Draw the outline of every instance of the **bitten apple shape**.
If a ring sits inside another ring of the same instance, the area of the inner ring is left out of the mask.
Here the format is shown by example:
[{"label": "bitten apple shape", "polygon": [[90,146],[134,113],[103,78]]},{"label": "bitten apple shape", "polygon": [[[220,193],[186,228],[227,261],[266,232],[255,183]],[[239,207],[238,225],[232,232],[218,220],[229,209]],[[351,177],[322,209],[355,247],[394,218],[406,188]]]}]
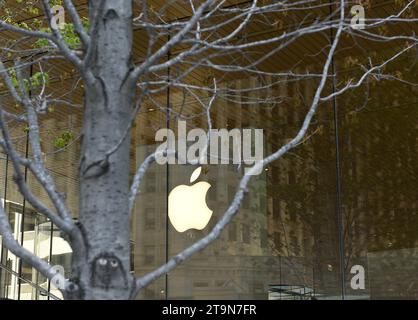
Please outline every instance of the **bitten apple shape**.
[{"label": "bitten apple shape", "polygon": [[[206,196],[207,192],[211,186],[208,182],[200,182],[190,186],[184,185],[180,185],[174,188],[169,194],[168,215],[171,223],[178,232],[183,232],[190,229],[202,230],[207,226],[211,218],[213,211],[209,209],[206,203]],[[200,175],[202,167],[198,167],[193,173],[189,182],[193,183]]]}]

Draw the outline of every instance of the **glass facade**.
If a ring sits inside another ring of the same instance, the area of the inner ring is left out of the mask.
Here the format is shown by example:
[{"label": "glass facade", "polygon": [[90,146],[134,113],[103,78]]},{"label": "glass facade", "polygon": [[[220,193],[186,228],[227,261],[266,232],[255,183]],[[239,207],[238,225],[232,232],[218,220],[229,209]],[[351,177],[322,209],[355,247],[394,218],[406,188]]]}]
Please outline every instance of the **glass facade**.
[{"label": "glass facade", "polygon": [[[352,90],[320,105],[314,122],[302,143],[251,181],[248,193],[238,214],[213,244],[143,290],[137,299],[418,299],[418,293],[418,186],[418,96],[417,88],[408,84],[418,75],[416,57],[406,55],[387,67],[403,81],[378,81],[373,79],[364,87]],[[213,214],[208,226],[202,230],[176,231],[167,217],[168,195],[178,185],[189,184],[195,165],[152,165],[146,175],[136,201],[132,223],[132,272],[139,277],[164,263],[171,257],[209,232],[227,208],[234,195],[244,167],[231,164],[205,165],[199,179],[211,184],[206,200]],[[301,125],[318,82],[314,77],[292,82],[268,76],[241,76],[222,82],[222,94],[211,110],[212,128],[264,129],[264,155],[269,154],[294,137]],[[13,168],[6,154],[0,154],[0,195],[16,238],[25,247],[52,264],[63,266],[67,277],[70,271],[71,249],[57,228],[39,214],[22,198],[13,180]],[[155,134],[158,129],[167,127],[177,131],[178,119],[187,119],[188,129],[209,127],[198,102],[210,100],[209,95],[199,92],[197,98],[172,87],[153,100],[145,100],[132,131],[131,168],[132,177],[139,164],[156,149]],[[42,142],[47,165],[76,219],[78,208],[78,164],[79,144],[77,139],[59,152],[54,144],[57,134],[69,132],[76,138],[80,135],[81,113],[61,108],[42,120]],[[59,291],[41,275],[3,247],[0,239],[0,297],[12,299],[61,299]],[[363,53],[353,50],[349,56],[342,54],[333,61],[338,83],[359,75],[361,69],[353,61]],[[278,57],[282,66],[300,64],[296,69],[313,71],[317,68],[311,57],[295,62],[290,48],[285,58]],[[25,128],[16,124],[11,132],[16,146],[22,154],[30,154]],[[70,90],[76,80],[64,77],[56,82],[59,91],[67,89],[73,101],[81,102],[81,89]],[[28,171],[25,178],[32,192],[48,204],[47,196]],[[392,54],[392,49],[375,53],[378,57]],[[208,80],[200,77],[195,82],[203,84]],[[335,91],[330,82],[328,93]],[[169,116],[164,112],[171,107]],[[314,47],[321,44],[309,43]]]}]

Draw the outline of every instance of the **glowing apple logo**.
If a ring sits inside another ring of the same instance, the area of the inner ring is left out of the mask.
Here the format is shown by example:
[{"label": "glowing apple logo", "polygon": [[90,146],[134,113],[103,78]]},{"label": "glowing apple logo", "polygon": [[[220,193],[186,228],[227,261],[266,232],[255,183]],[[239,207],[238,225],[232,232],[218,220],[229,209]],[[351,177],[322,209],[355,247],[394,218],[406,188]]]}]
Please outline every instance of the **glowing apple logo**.
[{"label": "glowing apple logo", "polygon": [[[205,228],[210,221],[213,211],[208,208],[206,202],[206,196],[207,192],[211,186],[208,182],[200,182],[190,186],[184,185],[180,185],[174,188],[169,195],[168,211],[168,215],[172,225],[179,232],[183,232],[189,229],[194,229],[201,230]],[[193,173],[189,182],[192,183],[197,180],[201,173],[201,167],[198,167]]]}]

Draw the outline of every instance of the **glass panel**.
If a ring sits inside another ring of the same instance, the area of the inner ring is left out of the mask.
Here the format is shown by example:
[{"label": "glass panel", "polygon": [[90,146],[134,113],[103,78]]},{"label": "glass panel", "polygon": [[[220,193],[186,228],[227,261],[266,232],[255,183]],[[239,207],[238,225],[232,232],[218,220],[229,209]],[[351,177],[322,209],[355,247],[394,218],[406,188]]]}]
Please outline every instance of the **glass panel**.
[{"label": "glass panel", "polygon": [[[49,226],[54,229],[49,232],[52,234],[52,242],[51,240],[52,248],[52,255],[50,260],[50,264],[57,267],[61,268],[62,267],[64,271],[65,277],[67,279],[71,277],[71,259],[72,251],[70,246],[67,241],[62,238],[60,230],[55,226]],[[61,299],[63,298],[62,293],[50,282],[50,293]]]},{"label": "glass panel", "polygon": [[[37,218],[35,230],[36,238],[35,245],[35,249],[36,255],[40,257],[46,261],[50,261],[51,243],[52,243],[51,234],[51,230],[52,224],[43,217],[38,214]],[[37,299],[42,300],[48,300],[49,281],[39,272],[34,271],[36,277],[34,282],[43,290],[39,289],[37,293]]]},{"label": "glass panel", "polygon": [[[20,259],[9,251],[7,251],[4,260],[4,265],[8,271],[8,275],[6,275],[5,287],[5,297],[15,300],[19,299],[19,285],[20,263]],[[22,221],[22,206],[16,203],[6,200],[6,211],[9,217],[10,225],[12,229],[14,237],[18,242],[22,241],[21,233]]]},{"label": "glass panel", "polygon": [[[36,290],[32,284],[36,283],[35,270],[26,263],[22,261],[20,272],[21,281],[20,282],[19,295],[20,300],[29,300],[36,299]],[[23,244],[24,248],[33,253],[35,253],[36,235],[35,228],[37,221],[37,213],[29,208],[27,208],[25,202],[25,212],[23,216]]]},{"label": "glass panel", "polygon": [[[4,153],[0,152],[0,195],[1,201],[0,199],[0,204],[4,209],[4,202],[6,185],[7,165],[7,157]],[[3,261],[5,261],[6,257],[7,250],[3,248],[2,236],[0,236],[0,298],[5,298],[5,291],[7,279],[6,280],[7,275],[5,270],[2,268],[4,265]]]},{"label": "glass panel", "polygon": [[[132,255],[133,268],[135,276],[140,276],[158,267],[166,261],[166,232],[167,220],[166,216],[167,208],[167,171],[166,166],[159,165],[154,163],[149,169],[145,176],[141,185],[134,209],[132,227]],[[163,113],[158,111],[149,104],[142,106],[142,111],[137,120],[134,130],[132,148],[132,152],[135,160],[132,164],[132,175],[134,175],[135,170],[143,161],[148,156],[157,148],[154,138],[157,125],[165,124],[165,117]],[[166,299],[166,278],[162,277],[146,288],[138,295],[138,299]],[[155,124],[155,128],[149,126],[152,120]]]},{"label": "glass panel", "polygon": [[[63,266],[66,273],[66,277],[70,277],[71,268],[70,261],[71,250],[68,244],[62,239],[58,230],[53,230],[51,223],[44,217],[35,212],[30,204],[23,200],[12,178],[13,168],[9,161],[8,167],[6,195],[6,210],[9,215],[13,230],[16,235],[16,239],[28,250],[34,253],[49,263]],[[75,167],[73,161],[78,149],[77,139],[63,150],[58,150],[54,145],[54,137],[60,134],[60,130],[68,130],[77,128],[74,118],[69,114],[64,120],[68,127],[63,126],[63,121],[48,120],[44,122],[46,130],[42,132],[42,139],[44,150],[44,160],[50,173],[56,181],[58,190],[65,196],[69,206],[74,212],[77,190],[77,181],[74,177]],[[8,251],[2,251],[2,265],[7,268],[7,273],[3,268],[1,281],[2,295],[11,299],[20,299],[24,300],[35,299],[49,299],[48,290],[57,297],[61,297],[60,292],[50,285],[49,281],[26,263],[22,262]],[[51,208],[54,208],[45,191],[33,175],[22,168],[27,183],[32,193],[36,196],[45,204]],[[16,143],[16,148],[21,154],[25,154],[26,134],[22,127],[15,127],[11,133]],[[27,153],[31,154],[30,147]]]},{"label": "glass panel", "polygon": [[[384,81],[371,80],[368,91],[356,90],[339,98],[341,133],[340,137],[342,153],[342,188],[343,192],[342,205],[345,220],[345,262],[347,298],[358,299],[418,299],[417,274],[417,246],[418,240],[417,189],[418,169],[417,126],[418,110],[416,106],[418,102],[416,88],[409,85],[407,81],[415,81],[418,70],[415,57],[405,57],[385,68],[385,74],[393,74],[400,80]],[[382,59],[394,53],[381,51],[376,59]]]},{"label": "glass panel", "polygon": [[[9,218],[10,226],[15,238],[19,243],[23,243],[22,234],[23,236],[23,206],[24,200],[18,191],[13,179],[14,170],[10,160],[7,163],[7,174],[6,178],[5,193],[1,195],[5,211]],[[20,282],[19,278],[21,265],[20,267],[21,260],[8,250],[4,250],[2,256],[3,271],[2,284],[3,296],[9,299],[18,300],[19,298],[19,292]],[[26,148],[26,135],[21,126],[16,126],[11,131],[11,135],[15,137],[15,149],[22,154],[25,154]],[[22,172],[24,172],[24,167],[21,167]]]},{"label": "glass panel", "polygon": [[[238,214],[217,241],[170,273],[168,277],[168,298],[173,299],[308,299],[342,298],[339,273],[338,239],[335,204],[335,160],[332,117],[329,113],[331,105],[325,105],[309,134],[310,138],[297,149],[269,167],[262,174],[255,176],[249,186],[249,191]],[[274,81],[270,79],[238,79],[223,86],[228,89],[225,94],[229,99],[218,99],[212,110],[212,128],[235,129],[257,128],[264,129],[265,153],[271,153],[295,135],[308,107],[299,96],[311,97],[315,81],[307,81],[286,87],[282,85],[272,85],[267,92],[244,91],[248,88],[255,88]],[[205,165],[201,175],[195,184],[188,182],[196,166],[172,165],[168,167],[170,192],[180,185],[190,186],[183,199],[194,198],[191,186],[204,181],[211,184],[206,200],[213,213],[208,225],[201,231],[192,229],[182,232],[175,222],[170,221],[168,248],[170,258],[207,234],[220,218],[232,200],[245,166],[219,165]],[[181,102],[181,92],[172,91],[171,99],[176,113],[182,113],[187,120],[188,129],[197,128],[207,129],[207,119],[198,116],[199,105],[192,102],[175,104],[176,100]],[[276,107],[274,103],[263,102],[266,94],[276,97],[281,96],[285,102]],[[248,105],[245,101],[256,101],[257,112],[252,104]],[[173,119],[171,127],[176,133],[177,122]],[[202,102],[208,97],[201,97]]]}]

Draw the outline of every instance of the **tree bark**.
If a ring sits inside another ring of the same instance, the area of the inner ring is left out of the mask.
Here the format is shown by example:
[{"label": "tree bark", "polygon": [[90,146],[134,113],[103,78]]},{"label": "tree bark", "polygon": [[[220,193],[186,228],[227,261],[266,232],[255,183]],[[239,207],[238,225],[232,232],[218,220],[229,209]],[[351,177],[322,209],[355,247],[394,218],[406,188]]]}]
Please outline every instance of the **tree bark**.
[{"label": "tree bark", "polygon": [[73,267],[74,282],[78,284],[77,290],[66,298],[75,299],[129,299],[134,289],[134,283],[130,270],[130,223],[128,206],[129,184],[129,156],[130,134],[127,135],[116,151],[109,155],[108,151],[115,147],[121,139],[130,123],[132,113],[135,90],[135,83],[128,78],[133,68],[132,59],[132,0],[89,1],[90,22],[96,26],[90,26],[92,51],[86,70],[93,75],[93,81],[85,81],[85,101],[83,135],[81,145],[79,225],[84,235],[85,248],[84,253],[74,252]]}]

